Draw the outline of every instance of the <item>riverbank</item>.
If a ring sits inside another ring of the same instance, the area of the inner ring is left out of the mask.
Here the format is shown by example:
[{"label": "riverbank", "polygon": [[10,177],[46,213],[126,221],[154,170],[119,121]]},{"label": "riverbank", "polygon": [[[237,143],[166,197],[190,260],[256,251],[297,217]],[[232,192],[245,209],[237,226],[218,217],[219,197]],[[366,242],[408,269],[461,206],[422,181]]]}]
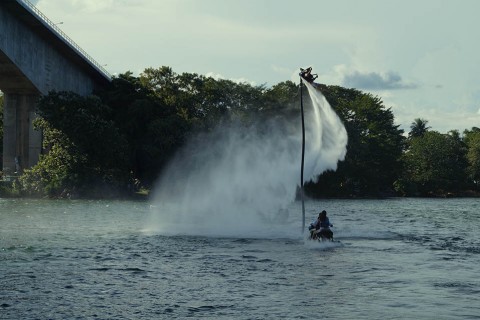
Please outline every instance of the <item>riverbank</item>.
[{"label": "riverbank", "polygon": [[[142,188],[138,191],[124,192],[122,193],[104,189],[102,190],[96,190],[83,195],[79,194],[63,193],[57,197],[50,197],[50,199],[92,199],[98,200],[102,199],[107,200],[143,200],[145,201],[149,199],[150,190],[148,189]],[[15,188],[14,181],[0,181],[0,198],[36,198],[49,199],[49,197],[42,197],[27,195],[22,194]]]},{"label": "riverbank", "polygon": [[[92,192],[87,195],[71,194],[63,194],[58,197],[39,197],[22,195],[21,193],[14,188],[14,183],[11,181],[0,181],[0,198],[27,198],[58,199],[67,199],[76,200],[80,199],[99,200],[129,200],[148,201],[150,198],[151,190],[143,188],[134,192],[121,194],[113,192]],[[433,192],[423,195],[413,195],[405,196],[388,194],[388,196],[380,195],[376,197],[370,196],[362,196],[358,195],[347,197],[309,197],[310,200],[334,199],[343,200],[376,200],[402,198],[436,198],[440,199],[449,198],[480,198],[480,192],[473,190],[468,190],[455,193],[449,192]]]}]

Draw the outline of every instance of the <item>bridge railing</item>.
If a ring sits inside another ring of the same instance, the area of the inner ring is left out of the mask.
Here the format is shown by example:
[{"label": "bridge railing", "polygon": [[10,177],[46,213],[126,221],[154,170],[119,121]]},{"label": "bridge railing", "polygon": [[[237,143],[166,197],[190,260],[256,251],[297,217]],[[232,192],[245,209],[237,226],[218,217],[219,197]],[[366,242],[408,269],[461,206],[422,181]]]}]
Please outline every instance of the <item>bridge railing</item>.
[{"label": "bridge railing", "polygon": [[81,56],[87,60],[108,78],[111,79],[111,74],[101,65],[96,61],[84,50],[59,28],[47,17],[39,10],[30,1],[26,0],[15,0],[29,9],[39,18],[44,22],[66,41],[69,45],[73,47]]}]

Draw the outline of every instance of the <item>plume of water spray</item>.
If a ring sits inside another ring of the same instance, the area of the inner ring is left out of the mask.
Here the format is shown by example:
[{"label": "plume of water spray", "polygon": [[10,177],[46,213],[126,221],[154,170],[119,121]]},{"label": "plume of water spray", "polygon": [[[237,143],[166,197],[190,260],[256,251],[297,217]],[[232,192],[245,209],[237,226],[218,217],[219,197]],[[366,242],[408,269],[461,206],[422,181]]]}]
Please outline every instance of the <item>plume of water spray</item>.
[{"label": "plume of water spray", "polygon": [[323,94],[310,83],[304,82],[307,88],[312,102],[313,119],[308,125],[306,135],[307,152],[306,165],[305,175],[307,180],[313,178],[318,175],[327,170],[336,170],[338,161],[344,160],[346,153],[346,149],[348,138],[346,130],[343,124],[328,102]]},{"label": "plume of water spray", "polygon": [[[158,183],[152,206],[152,219],[148,228],[158,232],[169,234],[183,234],[254,237],[271,236],[275,234],[285,236],[285,229],[292,229],[289,222],[298,224],[298,213],[288,212],[289,205],[294,201],[299,180],[301,148],[301,131],[300,121],[286,125],[284,121],[271,120],[262,124],[261,130],[257,126],[245,127],[234,125],[218,127],[211,133],[197,137],[191,141],[175,157]],[[347,135],[343,124],[320,92],[307,83],[312,105],[306,117],[306,141],[305,180],[314,178],[325,170],[335,170],[338,161],[343,159],[346,153]]]}]

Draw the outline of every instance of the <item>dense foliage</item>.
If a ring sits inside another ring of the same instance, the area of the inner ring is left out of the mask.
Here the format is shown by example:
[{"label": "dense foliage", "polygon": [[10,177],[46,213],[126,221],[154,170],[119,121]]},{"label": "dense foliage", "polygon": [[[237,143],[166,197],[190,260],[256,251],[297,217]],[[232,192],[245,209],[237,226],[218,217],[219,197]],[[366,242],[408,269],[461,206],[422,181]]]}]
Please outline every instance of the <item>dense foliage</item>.
[{"label": "dense foliage", "polygon": [[465,130],[464,135],[464,141],[466,145],[467,150],[466,159],[467,157],[468,166],[466,171],[467,177],[467,181],[471,183],[474,190],[479,190],[480,184],[480,128],[475,127],[470,130]]},{"label": "dense foliage", "polygon": [[35,167],[26,170],[19,180],[19,186],[23,192],[32,195],[65,196],[75,194],[79,194],[91,196],[98,195],[106,196],[111,193],[116,195],[128,186],[128,163],[124,152],[126,141],[112,120],[112,110],[101,102],[97,96],[83,97],[70,92],[53,92],[39,100],[38,111],[41,117],[36,120],[35,124],[37,128],[42,130],[44,135],[43,142],[44,153]]},{"label": "dense foliage", "polygon": [[[208,77],[190,73],[176,74],[170,67],[148,68],[137,77],[129,72],[115,77],[109,87],[86,98],[69,92],[53,92],[41,98],[38,105],[39,118],[35,125],[44,132],[44,151],[37,165],[25,171],[16,184],[19,192],[30,195],[56,197],[77,196],[100,197],[130,194],[141,186],[150,188],[166,165],[191,136],[210,131],[221,122],[235,122],[244,125],[273,118],[288,121],[300,121],[299,99],[300,89],[298,84],[288,81],[277,84],[269,88]],[[431,130],[426,119],[415,119],[407,135],[395,123],[392,111],[384,106],[380,98],[354,89],[322,85],[321,90],[345,124],[349,141],[345,160],[339,163],[338,170],[325,172],[315,180],[306,184],[307,195],[314,197],[372,197],[396,195],[460,195],[478,191],[480,178],[480,129],[465,130],[462,135],[457,130],[444,134]]]},{"label": "dense foliage", "polygon": [[267,89],[263,86],[254,86],[244,83],[237,83],[227,80],[218,80],[200,75],[187,73],[177,74],[167,67],[156,69],[148,68],[138,78],[128,72],[113,79],[110,87],[94,96],[83,97],[67,92],[52,92],[38,102],[38,112],[41,117],[36,126],[44,132],[44,153],[36,166],[25,171],[16,186],[24,194],[43,196],[102,196],[123,194],[137,190],[141,186],[149,188],[178,149],[184,145],[190,135],[211,130],[222,121],[237,121],[245,125],[270,117],[273,113],[298,116],[298,112],[293,112],[299,93],[298,86],[291,82],[286,82]]},{"label": "dense foliage", "polygon": [[466,169],[467,165],[466,156],[466,149],[457,132],[452,132],[448,134],[444,134],[434,131],[426,131],[423,135],[414,137],[410,140],[409,147],[404,155],[405,167],[404,178],[407,184],[406,186],[397,185],[400,187],[409,187],[401,191],[408,193],[416,193],[421,195],[436,194],[434,193],[442,194],[453,192],[457,193],[465,189],[466,185]]}]

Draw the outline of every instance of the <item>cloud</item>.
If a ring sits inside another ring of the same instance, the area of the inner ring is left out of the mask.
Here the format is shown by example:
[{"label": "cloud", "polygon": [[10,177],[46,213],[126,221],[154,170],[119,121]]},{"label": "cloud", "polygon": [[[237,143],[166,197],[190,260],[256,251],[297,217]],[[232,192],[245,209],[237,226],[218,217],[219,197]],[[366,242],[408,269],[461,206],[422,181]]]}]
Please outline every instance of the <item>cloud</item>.
[{"label": "cloud", "polygon": [[101,13],[105,15],[110,15],[115,12],[116,14],[120,11],[128,11],[135,7],[144,7],[149,4],[146,2],[151,0],[60,0],[36,0],[34,1],[30,0],[34,5],[42,11],[55,12],[63,12],[63,14],[74,15],[78,16],[83,14],[97,14]]},{"label": "cloud", "polygon": [[256,86],[256,83],[253,81],[249,80],[245,78],[232,78],[228,79],[222,75],[214,72],[209,72],[204,75],[207,77],[208,77],[212,78],[216,80],[229,80],[238,84],[242,84],[245,83],[249,84],[253,86]]},{"label": "cloud", "polygon": [[96,12],[109,9],[114,5],[114,1],[112,0],[104,0],[100,1],[96,0],[71,0],[72,6],[77,10],[84,10],[88,12]]},{"label": "cloud", "polygon": [[408,83],[404,82],[399,74],[395,72],[389,72],[382,74],[374,72],[366,73],[362,73],[358,71],[354,71],[354,72],[344,75],[343,82],[344,86],[351,87],[360,89],[373,90],[381,90],[404,89],[414,89],[418,87],[416,84]]},{"label": "cloud", "polygon": [[[271,66],[271,70],[272,70],[276,73],[282,75],[290,75],[292,71],[291,68],[289,68],[272,64]],[[298,75],[298,72],[297,73]]]}]

